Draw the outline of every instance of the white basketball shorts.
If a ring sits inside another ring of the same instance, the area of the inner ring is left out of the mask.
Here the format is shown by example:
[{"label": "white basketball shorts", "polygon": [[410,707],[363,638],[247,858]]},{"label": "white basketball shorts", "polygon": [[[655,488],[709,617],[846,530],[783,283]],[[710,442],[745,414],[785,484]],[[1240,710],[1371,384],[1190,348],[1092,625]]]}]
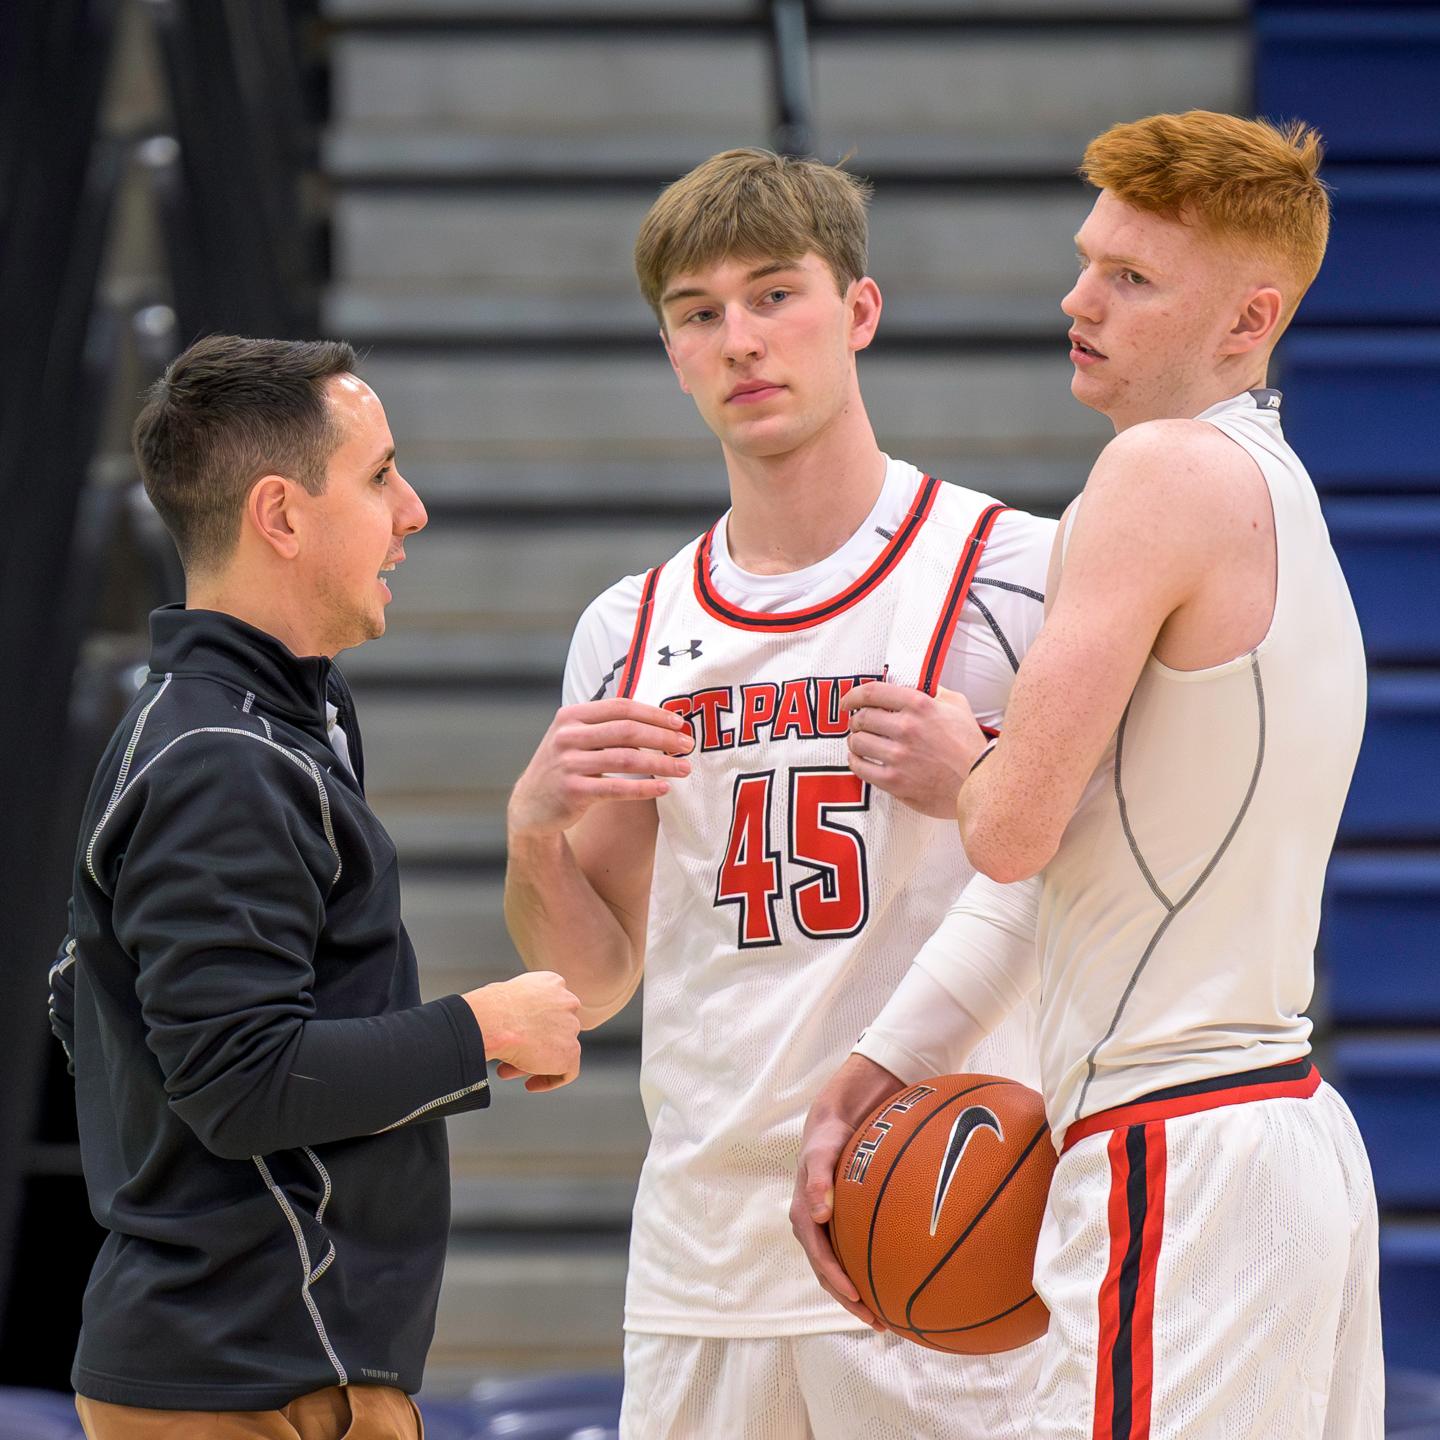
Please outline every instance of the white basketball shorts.
[{"label": "white basketball shorts", "polygon": [[1030,1440],[1042,1342],[994,1356],[962,1357],[931,1351],[899,1337],[863,1330],[751,1339],[695,1337],[628,1332],[625,1343],[625,1388],[620,1427],[621,1440],[931,1440]]},{"label": "white basketball shorts", "polygon": [[1369,1164],[1356,1125],[1340,1096],[1304,1061],[1163,1091],[1071,1125],[1053,1180],[1036,1263],[1036,1289],[1051,1311],[1033,1435],[1055,1440],[1382,1440],[1383,1420],[1376,1207]]}]

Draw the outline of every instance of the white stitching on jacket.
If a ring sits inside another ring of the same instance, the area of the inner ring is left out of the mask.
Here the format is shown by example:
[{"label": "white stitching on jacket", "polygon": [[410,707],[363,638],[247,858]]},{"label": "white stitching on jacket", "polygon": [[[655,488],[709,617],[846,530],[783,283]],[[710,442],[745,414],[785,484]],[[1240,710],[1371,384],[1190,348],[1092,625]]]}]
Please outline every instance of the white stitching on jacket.
[{"label": "white stitching on jacket", "polygon": [[252,1156],[252,1160],[292,1228],[302,1265],[302,1299],[310,1314],[320,1340],[342,1386],[349,1383],[347,1374],[331,1344],[318,1309],[310,1293],[310,1285],[325,1269],[333,1258],[334,1246],[317,1270],[312,1271],[308,1249],[300,1225],[288,1198],[276,1183],[261,1156]]},{"label": "white stitching on jacket", "polygon": [[395,1122],[371,1133],[375,1135],[383,1134],[409,1123],[438,1107],[451,1103],[480,1090],[488,1088],[488,1079],[483,1079],[475,1084],[442,1097],[433,1100],[421,1106]]},{"label": "white stitching on jacket", "polygon": [[[323,825],[328,843],[337,861],[337,868],[331,880],[332,885],[339,879],[343,866],[331,822],[327,790],[317,765],[310,757],[243,729],[220,726],[206,726],[188,731],[172,739],[135,774],[125,793],[159,760],[174,746],[196,735],[212,733],[236,735],[270,747],[310,774],[318,790]],[[109,897],[93,866],[94,851],[102,831],[123,795],[117,796],[100,820],[87,848],[86,868],[95,884]],[[137,723],[136,739],[140,731]]]}]

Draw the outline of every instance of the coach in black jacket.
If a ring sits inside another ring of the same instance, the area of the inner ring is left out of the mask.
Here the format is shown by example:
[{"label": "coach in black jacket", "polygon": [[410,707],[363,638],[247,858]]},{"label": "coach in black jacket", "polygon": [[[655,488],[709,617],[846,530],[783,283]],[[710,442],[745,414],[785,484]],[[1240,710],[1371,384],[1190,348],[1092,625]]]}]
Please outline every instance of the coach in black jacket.
[{"label": "coach in black jacket", "polygon": [[529,976],[421,1004],[414,952],[400,918],[396,850],[365,800],[361,739],[348,690],[331,656],[384,631],[388,572],[427,517],[398,471],[381,403],[355,375],[349,346],[211,337],[186,352],[157,384],[135,430],[146,488],[177,541],[187,573],[187,604],[154,613],[150,675],[99,765],[77,847],[70,934],[52,972],[52,1022],[72,1058],[85,1172],[94,1215],[109,1232],[90,1279],[73,1379],[90,1436],[298,1434],[323,1440],[417,1434],[412,1405],[433,1329],[450,1210],[445,1116],[488,1104],[486,1054],[536,1089],[564,1083],[578,1069],[578,1004],[555,976]]}]

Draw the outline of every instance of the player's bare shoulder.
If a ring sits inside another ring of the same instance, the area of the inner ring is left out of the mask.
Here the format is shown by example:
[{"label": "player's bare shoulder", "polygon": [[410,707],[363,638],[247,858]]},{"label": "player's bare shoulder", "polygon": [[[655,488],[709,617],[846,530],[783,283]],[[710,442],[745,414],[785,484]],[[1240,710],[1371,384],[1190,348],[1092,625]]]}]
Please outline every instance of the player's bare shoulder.
[{"label": "player's bare shoulder", "polygon": [[1233,544],[1238,534],[1247,533],[1268,539],[1274,532],[1266,481],[1252,457],[1218,428],[1202,420],[1164,419],[1140,423],[1121,432],[1107,445],[1096,462],[1086,486],[1084,508],[1092,518],[1100,511],[1107,521],[1128,530],[1139,529],[1153,544],[1173,543],[1194,554]]}]

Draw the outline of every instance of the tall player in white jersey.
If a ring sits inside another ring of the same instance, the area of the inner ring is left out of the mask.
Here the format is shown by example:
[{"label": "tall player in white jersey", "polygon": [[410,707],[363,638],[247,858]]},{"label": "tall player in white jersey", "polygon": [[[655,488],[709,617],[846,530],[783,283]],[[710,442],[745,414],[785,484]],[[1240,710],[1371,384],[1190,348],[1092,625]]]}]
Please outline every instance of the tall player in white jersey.
[{"label": "tall player in white jersey", "polygon": [[[1042,1085],[1059,1156],[1034,1279],[1052,1315],[1034,1433],[1039,1437],[1227,1440],[1379,1440],[1383,1407],[1375,1202],[1367,1158],[1349,1111],[1308,1060],[1313,962],[1323,875],[1358,751],[1366,702],[1361,636],[1309,476],[1282,434],[1280,394],[1265,388],[1270,352],[1320,266],[1330,223],[1315,132],[1194,111],[1115,127],[1090,144],[1081,173],[1102,191],[1077,238],[1082,273],[1067,299],[1076,398],[1110,416],[1117,429],[1058,536],[1046,623],[1018,675],[1002,738],[991,748],[972,730],[976,763],[959,796],[959,823],[970,858],[990,878],[1029,883],[1037,899]],[[838,1152],[832,1135],[905,1076],[853,1055],[819,1099],[809,1124],[799,1192]],[[971,957],[945,924],[921,957],[958,997],[994,989],[988,961]],[[823,1281],[834,1284],[833,1256],[808,1218],[797,1227]],[[904,1023],[920,1011],[906,979],[874,1028]],[[974,1045],[973,1027],[928,1039],[939,1053]]]},{"label": "tall player in white jersey", "polygon": [[[588,1027],[619,1011],[645,976],[641,1086],[653,1135],[635,1205],[626,1306],[626,1389],[621,1432],[632,1439],[1028,1436],[1040,1348],[957,1361],[870,1329],[815,1287],[786,1215],[804,1115],[816,1092],[890,993],[971,875],[952,820],[973,721],[999,722],[1017,664],[1042,619],[1042,587],[1055,527],[883,455],[862,404],[855,363],[880,320],[880,291],[865,274],[866,188],[838,168],[740,150],[714,157],[661,195],[640,229],[636,267],[678,379],[722,444],[733,505],[711,530],[653,571],[620,581],[589,606],[574,635],[562,709],[516,787],[509,809],[508,921],[527,966],[557,968],[581,998]],[[1022,1005],[973,1062],[1036,1083],[1032,1005]],[[997,949],[1033,947],[1023,930],[991,929]]]}]

